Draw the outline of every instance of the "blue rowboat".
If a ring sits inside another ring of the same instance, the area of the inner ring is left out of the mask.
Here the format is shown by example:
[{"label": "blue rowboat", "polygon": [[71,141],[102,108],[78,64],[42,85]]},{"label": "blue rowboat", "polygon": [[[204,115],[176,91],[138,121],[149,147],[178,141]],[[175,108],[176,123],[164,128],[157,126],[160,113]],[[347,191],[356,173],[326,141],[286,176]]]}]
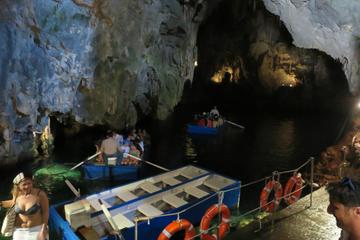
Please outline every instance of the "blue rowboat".
[{"label": "blue rowboat", "polygon": [[109,234],[114,229],[119,230],[118,234],[126,240],[143,239],[151,240],[156,239],[166,226],[174,220],[179,218],[188,220],[195,225],[199,223],[205,212],[209,207],[220,201],[230,208],[237,206],[240,196],[240,188],[241,182],[192,165],[190,165],[169,172],[151,177],[85,197],[74,201],[70,201],[51,206],[49,220],[51,239],[64,239],[68,240],[89,239],[96,239],[109,240],[116,239],[116,236]]},{"label": "blue rowboat", "polygon": [[200,126],[192,124],[187,124],[187,132],[190,134],[199,134],[210,135],[214,135],[218,134],[220,127],[212,128],[214,127],[208,127]]},{"label": "blue rowboat", "polygon": [[88,162],[89,163],[84,163],[82,166],[84,179],[89,180],[95,180],[107,178],[111,177],[117,180],[136,180],[138,177],[138,171],[140,166],[122,165],[117,165],[111,166],[103,164],[92,163]]}]

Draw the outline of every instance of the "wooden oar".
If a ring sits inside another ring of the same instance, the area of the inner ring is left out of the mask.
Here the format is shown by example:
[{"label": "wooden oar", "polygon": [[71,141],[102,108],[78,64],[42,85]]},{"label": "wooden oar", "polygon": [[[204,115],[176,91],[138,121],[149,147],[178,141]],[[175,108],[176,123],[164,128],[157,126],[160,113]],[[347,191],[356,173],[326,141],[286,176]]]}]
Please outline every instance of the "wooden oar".
[{"label": "wooden oar", "polygon": [[77,190],[76,189],[71,183],[69,180],[65,179],[65,182],[66,184],[78,199],[80,196],[80,192]]},{"label": "wooden oar", "polygon": [[148,164],[163,170],[166,171],[171,171],[168,169],[158,165],[144,160],[140,158],[135,156],[128,153],[124,153],[124,158],[128,156],[132,158],[136,159],[140,161],[142,161]]},{"label": "wooden oar", "polygon": [[245,129],[245,127],[241,125],[235,123],[227,120],[224,121],[232,125],[233,125],[242,129]]},{"label": "wooden oar", "polygon": [[111,226],[116,233],[119,233],[120,231],[120,230],[112,217],[110,212],[109,211],[103,203],[102,199],[98,199],[99,202],[102,210],[105,216],[109,222]]},{"label": "wooden oar", "polygon": [[73,170],[77,168],[83,164],[87,161],[91,160],[92,159],[102,153],[103,152],[98,152],[93,155],[89,157],[83,161],[79,163],[70,169],[71,170]]}]

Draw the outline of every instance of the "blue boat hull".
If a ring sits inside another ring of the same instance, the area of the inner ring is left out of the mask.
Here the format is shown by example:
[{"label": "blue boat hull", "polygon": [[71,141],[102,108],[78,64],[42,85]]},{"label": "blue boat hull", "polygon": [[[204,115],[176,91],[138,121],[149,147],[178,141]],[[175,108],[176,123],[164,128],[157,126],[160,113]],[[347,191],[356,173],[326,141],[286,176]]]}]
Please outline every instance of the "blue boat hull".
[{"label": "blue boat hull", "polygon": [[[200,222],[207,209],[214,204],[218,204],[218,194],[206,200],[198,201],[202,203],[196,205],[192,204],[188,204],[174,210],[166,212],[166,214],[180,211],[185,210],[182,214],[178,215],[180,219],[186,219],[190,221],[194,226],[199,225]],[[175,220],[177,220],[177,215],[171,216],[164,216],[147,221],[140,222],[138,225],[138,240],[146,239],[149,240],[156,240],[165,227],[170,223]],[[235,207],[239,199],[240,193],[240,189],[236,189],[231,191],[224,194],[223,203],[229,207]],[[124,236],[126,240],[131,240],[135,239],[135,228],[131,228],[122,231],[122,235]],[[239,185],[234,184],[232,187],[238,187]],[[190,208],[192,209],[186,211],[185,209]]]},{"label": "blue boat hull", "polygon": [[125,166],[121,165],[113,166],[99,165],[88,163],[87,164],[83,164],[82,168],[83,168],[84,179],[89,180],[95,180],[99,179],[108,178],[111,176],[115,179],[120,180],[136,180],[138,176],[138,172],[139,166]]},{"label": "blue boat hull", "polygon": [[[198,225],[207,209],[214,204],[219,203],[219,199],[230,208],[236,207],[240,198],[240,190],[241,182],[233,179],[233,183],[220,190],[222,194],[216,193],[215,192],[205,197],[199,199],[194,202],[190,202],[177,208],[164,212],[168,216],[161,216],[153,218],[148,221],[142,221],[137,224],[137,239],[156,240],[165,227],[174,220],[179,219],[188,219],[194,226]],[[51,237],[51,239],[80,240],[80,238],[75,234],[70,225],[63,217],[63,209],[64,205],[72,201],[69,201],[50,206],[50,215],[49,222]],[[212,174],[208,172],[185,182],[167,188],[138,198],[109,208],[109,211],[116,211],[116,209],[124,208],[128,208],[136,202],[142,202],[147,198],[156,195],[168,192],[172,193],[175,189],[184,184],[190,184],[187,186],[191,186],[200,179],[204,179]],[[121,230],[122,236],[127,240],[135,240],[135,226],[132,227]],[[116,240],[114,236],[107,235],[100,238],[102,240]],[[96,218],[101,212],[95,213],[91,215]],[[179,213],[177,214],[171,215],[171,213]]]},{"label": "blue boat hull", "polygon": [[188,124],[187,127],[187,132],[191,134],[199,134],[210,135],[214,135],[218,134],[219,128],[216,128],[204,127],[191,124]]}]

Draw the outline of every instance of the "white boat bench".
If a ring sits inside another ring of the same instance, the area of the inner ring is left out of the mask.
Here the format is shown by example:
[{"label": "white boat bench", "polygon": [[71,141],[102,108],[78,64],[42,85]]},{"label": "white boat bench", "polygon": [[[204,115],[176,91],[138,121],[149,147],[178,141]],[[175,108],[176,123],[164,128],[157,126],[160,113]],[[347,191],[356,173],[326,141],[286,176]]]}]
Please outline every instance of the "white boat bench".
[{"label": "white boat bench", "polygon": [[138,187],[149,193],[153,193],[161,190],[162,189],[158,187],[149,182],[145,182],[141,184]]},{"label": "white boat bench", "polygon": [[117,193],[116,194],[117,198],[118,197],[125,202],[132,200],[138,197],[132,193],[131,192],[127,190],[122,190],[124,191],[121,191]]},{"label": "white boat bench", "polygon": [[138,211],[145,215],[146,216],[150,217],[154,216],[158,216],[163,214],[164,213],[160,210],[151,205],[146,203],[147,204],[145,204],[138,206]]},{"label": "white boat bench", "polygon": [[167,203],[176,208],[180,207],[188,203],[188,202],[174,195],[167,195],[165,196],[164,196],[162,200]]},{"label": "white boat bench", "polygon": [[161,181],[168,185],[173,186],[181,183],[182,182],[172,177],[164,179]]},{"label": "white boat bench", "polygon": [[202,198],[208,195],[209,193],[206,192],[196,187],[192,186],[190,187],[185,188],[185,192],[197,198]]},{"label": "white boat bench", "polygon": [[118,213],[118,214],[112,217],[112,218],[114,222],[120,231],[121,230],[125,228],[130,228],[134,226],[135,224],[130,220],[122,214],[120,213]]}]

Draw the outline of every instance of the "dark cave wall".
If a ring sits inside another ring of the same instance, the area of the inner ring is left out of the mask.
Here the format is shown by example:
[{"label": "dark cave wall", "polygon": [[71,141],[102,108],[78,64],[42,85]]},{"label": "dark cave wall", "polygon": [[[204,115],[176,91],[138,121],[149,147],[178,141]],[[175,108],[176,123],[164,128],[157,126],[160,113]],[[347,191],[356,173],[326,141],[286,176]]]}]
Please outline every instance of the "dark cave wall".
[{"label": "dark cave wall", "polygon": [[[295,47],[292,43],[292,37],[278,17],[271,14],[266,10],[262,1],[240,1],[233,0],[222,2],[217,9],[200,27],[198,36],[199,62],[195,82],[202,82],[205,86],[210,80],[222,82],[225,78],[225,74],[229,72],[233,88],[241,86],[249,87],[254,90],[247,92],[249,103],[254,98],[267,96],[275,98],[279,103],[296,98],[300,107],[307,108],[314,104],[325,105],[334,98],[347,96],[349,88],[346,78],[343,72],[341,63],[334,60],[323,52]],[[282,96],[283,88],[298,88],[288,90],[286,95]]]},{"label": "dark cave wall", "polygon": [[[207,3],[195,1],[159,0],[94,0],[90,1],[74,0],[2,0],[0,4],[0,77],[0,132],[9,127],[13,139],[19,133],[31,136],[34,130],[42,131],[44,127],[43,121],[49,114],[61,121],[69,116],[78,122],[87,125],[102,124],[119,130],[127,125],[134,125],[140,117],[146,115],[161,119],[166,118],[181,98],[184,82],[193,78],[194,61],[197,57],[196,38],[199,24],[207,11]],[[5,151],[1,147],[0,154]]]}]

